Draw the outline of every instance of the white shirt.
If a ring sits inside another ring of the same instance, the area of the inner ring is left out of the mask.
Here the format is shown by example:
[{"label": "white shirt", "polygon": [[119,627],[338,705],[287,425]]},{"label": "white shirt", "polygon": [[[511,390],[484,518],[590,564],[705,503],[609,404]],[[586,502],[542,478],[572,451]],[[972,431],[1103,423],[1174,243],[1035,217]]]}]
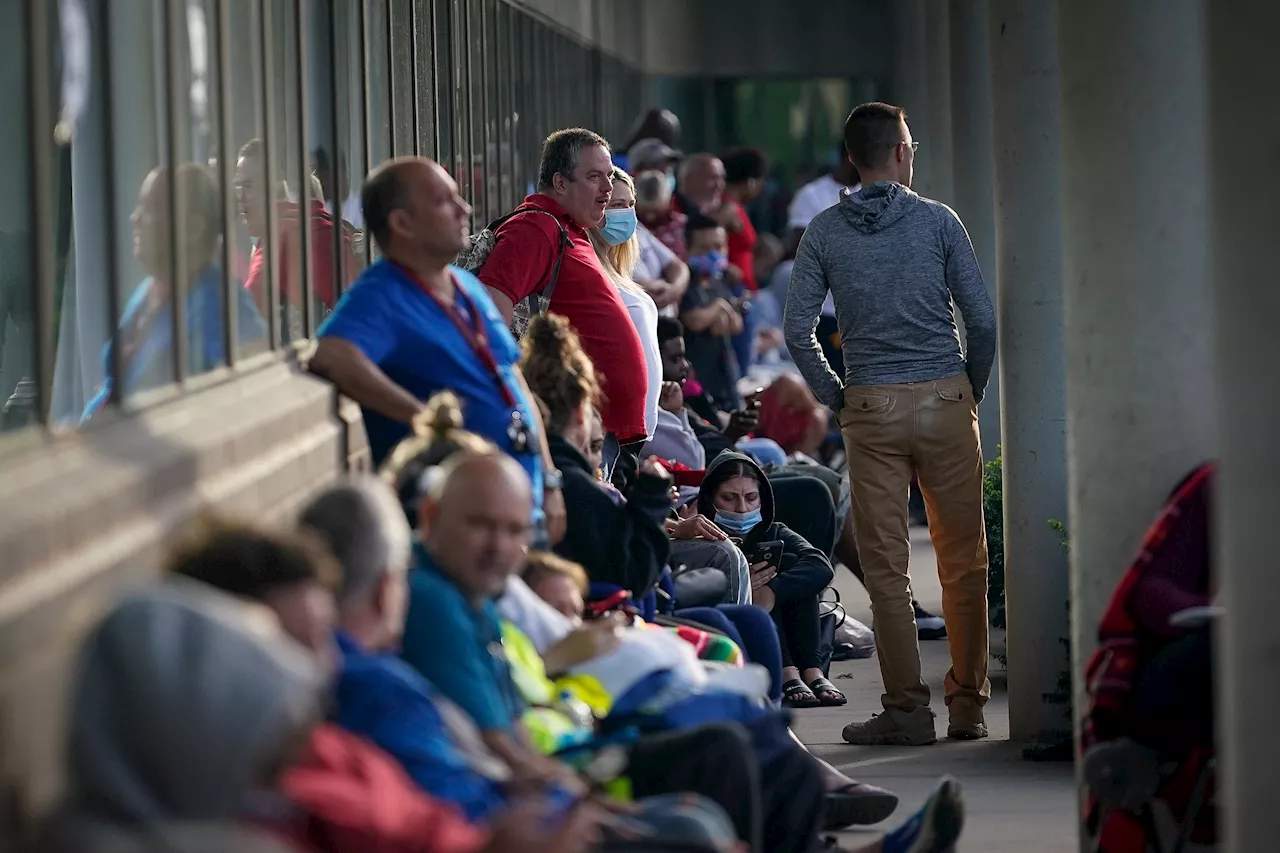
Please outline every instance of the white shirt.
[{"label": "white shirt", "polygon": [[[841,193],[846,187],[829,174],[820,177],[800,188],[793,197],[788,214],[788,227],[805,229],[820,212],[839,203]],[[855,192],[860,188],[860,184],[850,188]]]},{"label": "white shirt", "polygon": [[646,438],[653,438],[657,427],[657,412],[663,374],[657,334],[658,310],[654,301],[648,294],[619,288],[619,293],[640,338],[647,368],[648,386],[646,390],[645,422]]},{"label": "white shirt", "polygon": [[679,260],[677,256],[642,224],[637,223],[636,233],[640,254],[632,276],[639,281],[661,279],[663,271],[671,262]]},{"label": "white shirt", "polygon": [[572,631],[572,626],[567,618],[543,600],[517,575],[511,575],[508,580],[502,596],[498,598],[496,605],[500,615],[521,630],[529,639],[540,654],[544,654]]}]

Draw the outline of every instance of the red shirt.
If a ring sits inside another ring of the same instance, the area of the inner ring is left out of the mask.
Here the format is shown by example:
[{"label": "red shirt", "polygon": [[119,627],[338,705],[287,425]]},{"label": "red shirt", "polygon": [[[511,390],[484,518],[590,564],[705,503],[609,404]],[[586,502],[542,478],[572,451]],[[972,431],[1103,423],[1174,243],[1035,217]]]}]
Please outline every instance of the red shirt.
[{"label": "red shirt", "polygon": [[[561,205],[548,196],[537,194],[528,197],[524,203],[553,213],[565,227],[573,243],[565,251],[549,310],[566,318],[575,330],[601,381],[603,396],[600,406],[603,428],[625,444],[645,438],[645,404],[648,378],[641,341],[616,288],[602,268],[585,229],[573,220]],[[477,274],[483,283],[516,303],[543,289],[559,251],[560,235],[555,223],[542,213],[531,213],[511,218],[500,227],[498,241]]]},{"label": "red shirt", "polygon": [[732,205],[742,225],[739,231],[730,231],[727,236],[729,262],[741,271],[743,284],[752,291],[758,290],[754,267],[754,254],[758,239],[757,233],[745,209],[735,200],[727,199],[727,204]]},{"label": "red shirt", "polygon": [[283,794],[306,813],[305,826],[293,827],[284,834],[321,853],[344,853],[361,850],[370,853],[478,853],[488,841],[490,835],[484,828],[471,824],[454,805],[436,800],[420,790],[400,765],[375,745],[331,724],[321,724],[312,731],[307,756],[284,772],[279,785]]},{"label": "red shirt", "polygon": [[[275,255],[281,295],[286,302],[300,307],[302,301],[301,271],[294,269],[301,255],[299,205],[286,201],[278,203],[276,215],[277,235],[280,247]],[[314,199],[311,203],[311,233],[312,281],[314,297],[331,309],[336,302],[337,294],[334,278],[334,219],[324,208],[324,203]],[[266,237],[260,238],[251,258],[245,286],[252,292],[260,310],[266,310]],[[359,276],[360,268],[353,249],[351,227],[344,222],[342,226],[343,252],[345,269],[344,282],[349,285]]]}]

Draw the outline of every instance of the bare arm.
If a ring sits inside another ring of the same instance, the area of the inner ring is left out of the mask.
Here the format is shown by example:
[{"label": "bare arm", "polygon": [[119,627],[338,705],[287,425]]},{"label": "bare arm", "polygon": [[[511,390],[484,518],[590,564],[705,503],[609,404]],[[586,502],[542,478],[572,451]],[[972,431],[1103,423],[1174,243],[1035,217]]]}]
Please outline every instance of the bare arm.
[{"label": "bare arm", "polygon": [[677,258],[673,258],[662,270],[662,277],[675,289],[677,301],[684,294],[688,287],[690,278],[689,267]]},{"label": "bare arm", "polygon": [[310,362],[310,372],[334,384],[337,390],[363,407],[370,409],[394,421],[409,424],[422,408],[422,403],[414,396],[394,382],[355,345],[344,339],[330,336],[320,338],[316,351]]},{"label": "bare arm", "polygon": [[494,304],[502,315],[507,326],[510,327],[513,321],[514,311],[514,306],[512,301],[507,295],[492,287],[485,286]]}]

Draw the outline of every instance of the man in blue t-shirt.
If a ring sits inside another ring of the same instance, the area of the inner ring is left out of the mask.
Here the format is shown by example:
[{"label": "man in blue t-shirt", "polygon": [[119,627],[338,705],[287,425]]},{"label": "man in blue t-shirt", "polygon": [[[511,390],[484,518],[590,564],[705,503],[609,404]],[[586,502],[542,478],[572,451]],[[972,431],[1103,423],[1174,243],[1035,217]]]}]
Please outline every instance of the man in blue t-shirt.
[{"label": "man in blue t-shirt", "polygon": [[565,516],[559,473],[552,464],[539,412],[516,365],[521,352],[483,286],[475,277],[450,263],[468,245],[470,206],[459,196],[457,185],[437,163],[416,157],[391,160],[371,172],[362,191],[362,214],[384,258],[367,269],[341,300],[319,330],[319,343],[310,368],[361,405],[374,463],[380,466],[395,445],[410,434],[412,420],[432,394],[449,389],[461,397],[466,428],[488,439],[518,460],[529,474],[535,486],[535,517],[545,517],[547,539],[554,545],[564,534]]}]

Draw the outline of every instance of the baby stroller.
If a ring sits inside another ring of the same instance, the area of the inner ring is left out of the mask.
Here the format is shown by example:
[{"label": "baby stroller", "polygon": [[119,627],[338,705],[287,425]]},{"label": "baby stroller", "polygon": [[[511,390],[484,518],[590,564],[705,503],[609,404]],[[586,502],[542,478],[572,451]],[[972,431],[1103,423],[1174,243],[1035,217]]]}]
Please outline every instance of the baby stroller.
[{"label": "baby stroller", "polygon": [[1085,828],[1093,850],[1099,853],[1186,853],[1213,848],[1217,839],[1215,820],[1216,759],[1214,749],[1212,663],[1209,622],[1218,612],[1210,606],[1211,518],[1214,466],[1201,465],[1176,489],[1111,598],[1099,628],[1099,647],[1086,668],[1089,702],[1084,723]]}]

